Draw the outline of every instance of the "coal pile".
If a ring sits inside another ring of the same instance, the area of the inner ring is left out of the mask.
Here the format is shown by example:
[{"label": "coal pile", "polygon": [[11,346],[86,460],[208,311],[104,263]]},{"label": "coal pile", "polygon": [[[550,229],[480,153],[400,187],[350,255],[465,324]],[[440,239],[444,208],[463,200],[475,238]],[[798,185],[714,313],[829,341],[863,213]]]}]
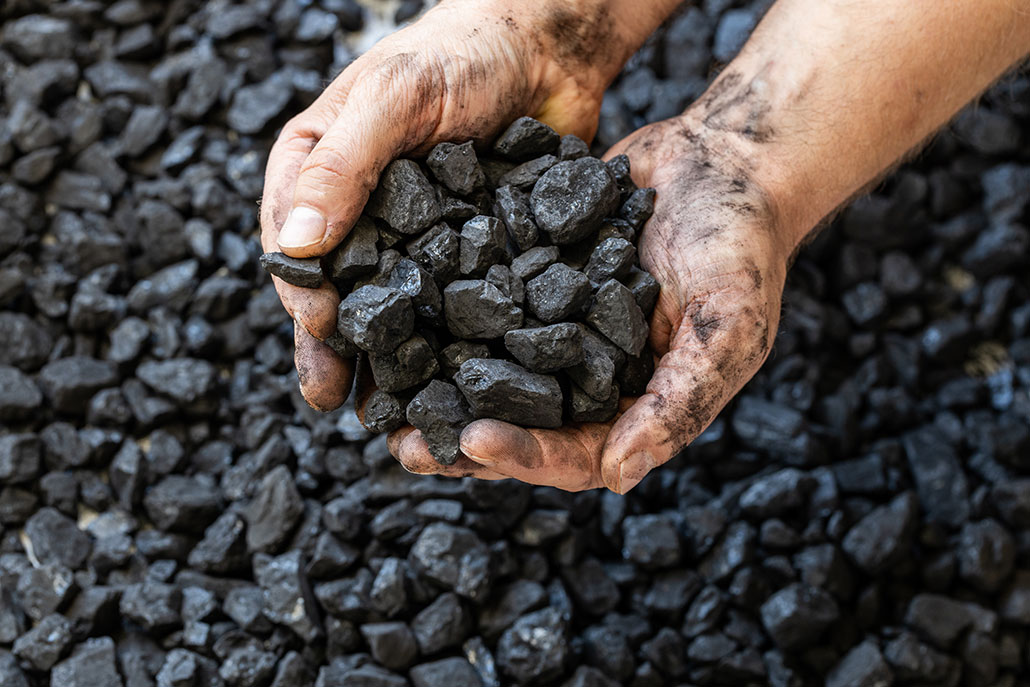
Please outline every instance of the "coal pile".
[{"label": "coal pile", "polygon": [[634,239],[654,210],[655,190],[635,187],[625,154],[604,162],[588,155],[587,145],[573,134],[562,137],[542,122],[522,116],[495,140],[490,156],[481,165],[471,142],[437,144],[425,160],[436,186],[416,161],[401,159],[389,164],[351,234],[325,258],[296,259],[280,253],[264,253],[260,263],[273,275],[300,287],[318,288],[328,277],[341,294],[337,332],[328,340],[342,357],[367,359],[376,388],[361,420],[373,432],[389,432],[409,422],[420,430],[434,458],[447,466],[458,460],[460,431],[475,418],[495,418],[523,426],[557,428],[565,422],[604,422],[616,415],[620,393],[642,394],[653,358],[646,347],[648,321],[659,293],[658,282],[639,266]]},{"label": "coal pile", "polygon": [[[1030,79],[1018,74],[999,83],[919,157],[845,212],[802,253],[792,269],[775,349],[764,369],[683,456],[651,474],[627,497],[597,491],[574,494],[513,483],[419,477],[404,472],[348,408],[323,416],[302,402],[292,366],[292,327],[261,267],[255,227],[264,163],[277,126],[306,105],[352,56],[345,43],[361,25],[361,8],[345,0],[164,3],[12,0],[0,8],[0,684],[6,687],[386,687],[806,685],[1021,685],[1030,678],[1030,257],[1027,253]],[[697,94],[760,14],[759,4],[711,1],[681,11],[636,54],[606,98],[598,143],[604,147],[642,123],[673,114]]]}]

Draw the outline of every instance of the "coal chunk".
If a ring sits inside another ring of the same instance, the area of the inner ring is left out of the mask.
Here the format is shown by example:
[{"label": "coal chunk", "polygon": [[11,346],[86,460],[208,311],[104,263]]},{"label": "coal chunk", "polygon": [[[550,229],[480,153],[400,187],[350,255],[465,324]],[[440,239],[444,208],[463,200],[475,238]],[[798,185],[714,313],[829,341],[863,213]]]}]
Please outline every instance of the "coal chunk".
[{"label": "coal chunk", "polygon": [[875,687],[892,684],[894,678],[894,674],[877,645],[873,642],[867,640],[852,648],[831,670],[827,677],[826,683],[827,687]]},{"label": "coal chunk", "polygon": [[519,329],[513,329],[504,334],[504,343],[509,352],[525,367],[534,372],[552,372],[581,363],[584,358],[582,333],[580,327],[572,323],[561,323],[543,327]]},{"label": "coal chunk", "polygon": [[588,262],[583,271],[592,282],[601,284],[611,279],[621,280],[629,274],[636,261],[636,248],[628,240],[613,237],[601,241],[591,254]]},{"label": "coal chunk", "polygon": [[485,183],[485,176],[479,164],[472,142],[469,141],[461,144],[446,142],[436,145],[427,156],[426,163],[435,178],[449,190],[463,196],[469,195]]},{"label": "coal chunk", "polygon": [[572,383],[567,394],[568,408],[568,418],[574,422],[605,422],[614,417],[618,410],[620,394],[620,390],[618,384],[613,384],[607,397],[600,400],[594,399],[576,384]]},{"label": "coal chunk", "polygon": [[399,392],[427,381],[440,370],[432,349],[423,336],[415,334],[388,353],[369,353],[369,362],[377,388],[385,392]]},{"label": "coal chunk", "polygon": [[638,232],[654,212],[656,193],[654,188],[638,188],[632,192],[622,205],[619,211],[620,217],[630,223]]},{"label": "coal chunk", "polygon": [[643,351],[648,335],[648,325],[631,291],[616,280],[610,279],[603,284],[597,292],[587,315],[587,321],[621,349],[631,356],[638,356]]},{"label": "coal chunk", "polygon": [[404,622],[387,622],[368,623],[361,626],[360,630],[373,658],[385,667],[392,670],[403,670],[408,668],[418,656],[418,648],[414,635]]},{"label": "coal chunk", "polygon": [[567,369],[567,374],[583,392],[595,401],[602,403],[609,399],[615,376],[615,361],[608,347],[601,337],[586,328],[582,328],[582,341],[584,356],[583,362]]},{"label": "coal chunk", "polygon": [[489,552],[486,546],[473,531],[441,522],[431,524],[424,529],[410,549],[409,560],[415,570],[428,579],[469,599],[478,600],[485,597],[489,584]]},{"label": "coal chunk", "polygon": [[877,507],[851,528],[842,543],[842,548],[857,565],[870,574],[878,574],[899,562],[910,551],[911,541],[917,522],[918,507],[913,493],[907,492],[895,498],[890,504]]},{"label": "coal chunk", "polygon": [[273,551],[283,544],[292,531],[303,512],[303,503],[288,467],[280,465],[264,476],[259,485],[256,494],[245,511],[245,515],[248,525],[246,536],[248,549],[252,551]]},{"label": "coal chunk", "polygon": [[530,204],[537,225],[548,234],[555,244],[562,245],[580,241],[599,228],[601,220],[615,212],[619,201],[619,190],[615,179],[605,164],[595,158],[583,158],[578,160],[560,162],[546,172],[535,185],[530,196]]},{"label": "coal chunk", "polygon": [[512,240],[520,251],[524,252],[529,250],[535,246],[539,238],[539,230],[533,216],[530,206],[530,198],[528,194],[512,186],[502,186],[496,190],[493,213],[502,220]]},{"label": "coal chunk", "polygon": [[806,647],[820,640],[826,630],[838,619],[840,612],[836,602],[831,595],[821,589],[801,583],[794,583],[782,589],[771,596],[761,605],[761,619],[764,627],[777,646],[783,649],[794,650]]},{"label": "coal chunk", "polygon": [[308,288],[317,288],[323,282],[323,274],[319,258],[294,258],[279,252],[263,253],[260,259],[261,266],[271,274],[293,285]]},{"label": "coal chunk", "polygon": [[345,297],[338,308],[338,326],[340,333],[363,350],[371,352],[390,353],[410,337],[414,329],[414,311],[410,297],[397,289],[372,285],[367,285],[353,291]]},{"label": "coal chunk", "polygon": [[420,431],[429,448],[431,454],[436,460],[445,465],[453,464],[460,455],[459,442],[461,430],[474,418],[464,397],[455,386],[439,380],[432,380],[423,390],[419,392],[407,406],[406,415],[408,422]]},{"label": "coal chunk", "polygon": [[515,275],[524,281],[534,278],[560,259],[560,253],[557,246],[536,246],[524,252],[511,261],[511,270]]},{"label": "coal chunk", "polygon": [[51,684],[69,687],[121,687],[123,683],[116,666],[115,642],[109,637],[89,638],[74,648],[70,657],[62,661],[54,666],[51,675]]},{"label": "coal chunk", "polygon": [[966,523],[961,530],[957,551],[958,567],[960,577],[974,587],[985,592],[996,592],[1013,571],[1015,556],[1015,544],[1012,536],[993,518],[974,523]]},{"label": "coal chunk", "polygon": [[63,616],[55,613],[44,618],[33,628],[18,638],[14,643],[12,649],[14,655],[24,661],[37,670],[44,671],[50,670],[54,666],[65,651],[72,643],[72,626],[69,620]]},{"label": "coal chunk", "polygon": [[456,337],[464,339],[491,339],[501,337],[508,331],[520,327],[523,321],[523,314],[521,309],[495,286],[484,280],[458,280],[447,285],[443,292],[444,313],[449,331]]},{"label": "coal chunk", "polygon": [[256,134],[262,131],[268,123],[281,114],[293,96],[294,90],[291,80],[285,72],[280,71],[271,75],[262,82],[245,86],[235,92],[231,105],[226,114],[227,123],[236,131],[243,134]]},{"label": "coal chunk", "polygon": [[460,271],[460,250],[461,240],[459,234],[444,224],[439,224],[407,244],[406,249],[410,257],[429,272],[440,284],[445,284],[459,277]]},{"label": "coal chunk", "polygon": [[467,659],[459,657],[451,657],[415,666],[409,673],[414,687],[480,687],[483,683],[475,669]]},{"label": "coal chunk", "polygon": [[301,551],[293,550],[275,558],[262,554],[254,557],[255,578],[264,593],[264,614],[272,622],[290,628],[303,642],[310,643],[322,636],[322,630],[314,597],[309,587],[305,573]]},{"label": "coal chunk", "polygon": [[34,556],[43,564],[57,564],[74,570],[80,567],[88,557],[92,549],[92,540],[87,534],[79,529],[75,522],[52,507],[44,507],[32,515],[25,524],[25,532],[32,547]]},{"label": "coal chunk", "polygon": [[379,238],[379,233],[373,221],[367,217],[361,216],[338,246],[325,257],[326,273],[333,282],[344,282],[355,279],[375,271],[379,258],[376,244]]},{"label": "coal chunk", "polygon": [[501,635],[497,648],[497,663],[502,672],[520,684],[538,684],[548,681],[561,673],[569,656],[570,648],[566,638],[567,626],[565,618],[552,606],[523,616]]},{"label": "coal chunk", "polygon": [[545,124],[530,117],[520,117],[513,122],[496,140],[493,147],[494,152],[513,160],[521,162],[557,151],[561,139],[555,131]]},{"label": "coal chunk", "polygon": [[682,552],[680,538],[675,526],[669,517],[659,514],[627,516],[623,522],[622,530],[623,538],[623,557],[633,561],[648,569],[668,567],[675,565],[680,561]]},{"label": "coal chunk", "polygon": [[386,286],[401,291],[409,296],[416,315],[428,321],[435,322],[442,312],[442,296],[438,287],[431,274],[422,267],[410,259],[402,258],[394,266],[386,282]]},{"label": "coal chunk", "polygon": [[906,435],[903,440],[906,456],[916,484],[917,495],[928,520],[957,526],[969,518],[969,506],[966,477],[962,471],[958,458],[952,446],[933,427],[926,427]]},{"label": "coal chunk", "polygon": [[504,186],[513,186],[524,191],[530,190],[541,176],[558,162],[558,158],[552,155],[545,155],[518,165],[501,176],[498,180],[498,184]]},{"label": "coal chunk", "polygon": [[174,474],[166,477],[147,492],[142,501],[150,518],[159,528],[201,533],[218,516],[222,505],[219,491],[206,481],[182,475]]},{"label": "coal chunk", "polygon": [[507,262],[507,254],[506,247],[507,237],[505,229],[500,220],[494,217],[479,215],[465,222],[460,235],[461,239],[460,250],[460,274],[476,277],[482,277],[490,267],[499,263]]},{"label": "coal chunk", "polygon": [[452,592],[447,592],[438,596],[434,601],[419,612],[412,620],[411,627],[420,651],[423,655],[428,656],[440,651],[460,645],[469,632],[470,619],[458,596]]},{"label": "coal chunk", "polygon": [[590,299],[591,291],[590,281],[587,276],[561,263],[550,265],[543,273],[525,283],[527,306],[533,314],[545,323],[554,323],[569,319],[580,312]]},{"label": "coal chunk", "polygon": [[366,212],[372,216],[383,220],[394,230],[402,234],[411,235],[423,231],[438,222],[441,217],[441,210],[436,196],[430,183],[416,163],[410,160],[400,159],[389,164],[381,175],[379,183],[366,208]]},{"label": "coal chunk", "polygon": [[444,374],[449,378],[453,378],[462,364],[466,361],[473,358],[487,358],[491,357],[488,344],[462,340],[446,346],[439,354],[439,363]]},{"label": "coal chunk", "polygon": [[181,623],[180,610],[182,598],[181,590],[175,585],[154,581],[147,581],[129,585],[122,594],[119,606],[120,613],[146,629],[156,632],[165,632],[178,627]]},{"label": "coal chunk", "polygon": [[377,433],[391,432],[401,427],[406,421],[405,406],[398,397],[377,389],[369,397],[365,405],[363,423],[370,431]]},{"label": "coal chunk", "polygon": [[471,359],[462,364],[455,378],[455,382],[477,418],[495,418],[523,426],[560,427],[562,420],[562,393],[559,385],[553,377],[537,374],[511,362],[494,359]]},{"label": "coal chunk", "polygon": [[81,412],[91,396],[101,389],[112,386],[117,382],[118,377],[116,368],[112,363],[85,356],[72,356],[54,361],[44,366],[39,375],[39,383],[56,410],[71,413]]}]

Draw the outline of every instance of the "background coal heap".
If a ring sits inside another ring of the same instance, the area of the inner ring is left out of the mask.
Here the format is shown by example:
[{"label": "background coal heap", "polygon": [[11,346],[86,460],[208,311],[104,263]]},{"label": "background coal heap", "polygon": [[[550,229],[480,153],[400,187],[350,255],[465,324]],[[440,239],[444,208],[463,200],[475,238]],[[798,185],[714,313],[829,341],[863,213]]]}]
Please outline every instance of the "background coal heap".
[{"label": "background coal heap", "polygon": [[[848,210],[799,259],[791,274],[781,332],[769,364],[682,458],[650,475],[628,498],[598,491],[572,494],[520,485],[414,477],[393,464],[382,437],[370,440],[349,409],[322,416],[302,403],[291,367],[291,326],[257,260],[256,213],[266,155],[276,126],[308,104],[351,56],[339,39],[362,24],[353,0],[209,2],[7,0],[0,11],[0,115],[0,423],[0,683],[7,687],[402,686],[530,684],[673,686],[691,684],[852,685],[1014,685],[1026,680],[1030,593],[1030,287],[1027,275],[1030,79],[1005,79],[922,155]],[[601,149],[641,123],[674,114],[702,90],[712,59],[728,60],[756,19],[757,8],[710,0],[672,20],[633,60],[604,103]]]}]

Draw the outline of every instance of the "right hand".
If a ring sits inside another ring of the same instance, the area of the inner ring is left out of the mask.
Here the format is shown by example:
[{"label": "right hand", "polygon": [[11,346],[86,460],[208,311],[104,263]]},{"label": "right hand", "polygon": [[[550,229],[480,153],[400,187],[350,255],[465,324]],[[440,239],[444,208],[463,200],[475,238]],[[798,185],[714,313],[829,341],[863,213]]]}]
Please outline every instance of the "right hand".
[{"label": "right hand", "polygon": [[[577,14],[583,2],[526,2],[514,13],[504,3],[457,0],[440,4],[414,24],[385,38],[341,73],[308,109],[287,122],[269,156],[261,209],[262,244],[265,251],[281,251],[296,258],[325,255],[343,239],[360,214],[384,167],[400,155],[423,155],[438,142],[491,141],[513,120],[529,113],[563,134],[573,133],[588,141],[594,135],[604,88],[636,43],[618,33],[620,25],[606,11]],[[322,341],[335,331],[339,294],[328,281],[317,289],[300,288],[272,278],[285,308],[295,320],[296,362],[303,396],[315,408],[331,411],[347,399],[353,374],[352,361],[344,361]]]}]

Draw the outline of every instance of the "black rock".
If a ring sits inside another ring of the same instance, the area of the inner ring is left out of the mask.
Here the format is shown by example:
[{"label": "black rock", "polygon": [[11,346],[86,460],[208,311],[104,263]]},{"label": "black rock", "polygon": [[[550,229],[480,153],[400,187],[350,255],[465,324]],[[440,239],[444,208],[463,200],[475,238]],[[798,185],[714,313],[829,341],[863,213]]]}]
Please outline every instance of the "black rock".
[{"label": "black rock", "polygon": [[53,340],[49,332],[37,322],[24,314],[4,311],[0,313],[0,363],[13,366],[27,372],[34,370],[46,361],[53,346]]},{"label": "black rock", "polygon": [[396,396],[377,389],[369,397],[365,405],[363,423],[370,431],[377,433],[391,432],[406,424],[406,405]]},{"label": "black rock", "polygon": [[460,258],[460,274],[475,277],[483,277],[490,267],[499,263],[507,262],[507,237],[505,228],[497,218],[483,215],[479,215],[465,222],[461,231]]},{"label": "black rock", "polygon": [[74,648],[70,657],[55,665],[51,673],[51,684],[70,687],[122,687],[122,679],[117,670],[114,641],[109,637],[102,637],[88,639]]},{"label": "black rock", "polygon": [[827,687],[873,687],[892,684],[894,677],[893,672],[885,660],[883,655],[875,643],[867,640],[852,648],[831,670],[827,677],[826,683]]},{"label": "black rock", "polygon": [[408,405],[406,411],[406,420],[420,431],[429,448],[430,452],[435,459],[445,465],[453,464],[460,455],[459,442],[461,430],[474,419],[464,397],[455,386],[438,380],[432,380],[423,390],[418,393]]},{"label": "black rock", "polygon": [[511,186],[528,192],[542,175],[559,161],[554,155],[545,155],[525,162],[513,168],[501,176],[496,183],[500,186]]},{"label": "black rock", "polygon": [[150,361],[140,364],[136,371],[137,376],[149,387],[168,396],[181,405],[189,405],[206,396],[214,387],[216,376],[216,369],[209,361],[192,358],[175,358],[170,360]]},{"label": "black rock", "polygon": [[486,182],[483,171],[479,164],[472,142],[457,144],[446,142],[438,144],[431,150],[426,159],[426,163],[435,178],[451,191],[463,196],[469,195]]},{"label": "black rock", "polygon": [[162,529],[170,529],[198,533],[202,532],[217,516],[221,509],[221,500],[218,489],[204,481],[182,475],[170,475],[149,490],[144,497],[143,504],[150,518]]},{"label": "black rock", "polygon": [[530,251],[536,244],[539,237],[539,230],[532,214],[529,195],[512,186],[502,186],[496,190],[493,213],[503,221],[512,240],[521,252]]},{"label": "black rock", "polygon": [[440,651],[458,646],[465,638],[469,631],[470,619],[457,595],[449,591],[437,597],[433,602],[415,615],[411,622],[411,628],[422,656],[430,656]]},{"label": "black rock", "polygon": [[486,272],[485,280],[499,289],[502,294],[511,299],[514,303],[520,307],[524,306],[525,296],[524,284],[521,279],[513,274],[508,266],[501,264],[494,264]]},{"label": "black rock", "polygon": [[176,586],[158,582],[148,581],[129,585],[122,594],[119,607],[120,613],[132,621],[149,630],[159,633],[174,629],[182,623],[179,613],[182,599],[181,590]]},{"label": "black rock", "polygon": [[269,683],[274,674],[276,663],[276,655],[268,651],[264,651],[253,645],[245,645],[231,651],[218,668],[218,675],[231,687],[257,687]]},{"label": "black rock", "polygon": [[590,232],[599,228],[600,221],[614,212],[618,205],[619,195],[615,179],[604,163],[594,158],[583,158],[578,160],[560,162],[547,171],[535,185],[530,196],[530,203],[536,223],[558,245],[574,243],[587,237]]},{"label": "black rock", "polygon": [[71,569],[58,564],[47,564],[40,567],[29,568],[22,572],[17,581],[16,593],[19,604],[26,615],[34,621],[39,621],[49,615],[58,611],[78,591]]},{"label": "black rock", "polygon": [[614,417],[618,410],[620,395],[620,390],[618,384],[613,384],[607,398],[603,400],[594,399],[576,384],[572,383],[569,387],[569,391],[567,395],[568,419],[574,422],[605,422]]},{"label": "black rock", "polygon": [[114,385],[118,379],[117,370],[112,363],[85,356],[72,356],[49,363],[41,370],[38,382],[56,410],[71,413],[81,413],[90,397],[101,389]]},{"label": "black rock", "polygon": [[599,243],[591,254],[588,262],[583,271],[593,283],[602,284],[611,279],[621,280],[629,274],[636,261],[636,248],[627,240],[620,238],[607,238]]},{"label": "black rock", "polygon": [[510,362],[496,359],[471,359],[462,364],[455,378],[455,382],[462,394],[468,402],[474,416],[478,418],[495,418],[523,426],[556,427],[561,426],[562,404],[562,392],[556,380],[552,377],[533,373],[520,366]]},{"label": "black rock", "polygon": [[259,587],[252,585],[244,585],[232,589],[226,594],[222,609],[225,614],[242,629],[248,632],[259,633],[267,633],[271,626],[269,621],[264,614],[264,593]]},{"label": "black rock", "polygon": [[342,241],[339,246],[329,253],[325,260],[327,274],[332,281],[337,282],[353,280],[375,271],[379,258],[376,244],[379,238],[379,233],[374,221],[365,216],[361,216]]},{"label": "black rock", "polygon": [[817,642],[822,638],[824,632],[839,618],[840,612],[836,602],[826,591],[801,583],[794,583],[782,589],[771,596],[761,605],[761,619],[764,627],[777,646],[783,649],[792,650],[804,648]]},{"label": "black rock", "polygon": [[422,336],[415,334],[388,353],[369,353],[369,362],[376,385],[382,391],[392,393],[403,391],[428,380],[440,370],[432,349]]},{"label": "black rock", "polygon": [[428,579],[469,599],[478,600],[485,596],[489,586],[489,550],[472,530],[438,522],[426,527],[412,546],[409,555],[409,560],[414,570]]},{"label": "black rock", "polygon": [[249,135],[261,132],[267,124],[280,115],[292,98],[294,91],[291,80],[285,72],[280,71],[273,74],[262,82],[241,87],[234,94],[231,105],[226,114],[226,120],[230,127],[241,134]]},{"label": "black rock", "polygon": [[458,278],[460,271],[460,250],[461,240],[459,234],[442,223],[435,226],[407,244],[406,249],[409,256],[416,262],[424,268],[442,285]]},{"label": "black rock", "polygon": [[48,671],[53,667],[71,644],[73,640],[71,623],[64,616],[55,613],[44,618],[33,628],[14,641],[12,649],[13,654],[33,668],[40,671]]},{"label": "black rock", "polygon": [[391,670],[406,670],[418,656],[418,647],[414,635],[404,622],[381,622],[362,625],[360,629],[362,635],[369,647],[371,655],[378,663]]},{"label": "black rock", "polygon": [[597,335],[588,329],[582,328],[582,343],[584,355],[583,362],[567,369],[567,374],[584,393],[596,402],[603,404],[609,401],[611,394],[615,377],[616,362],[605,342]]},{"label": "black rock", "polygon": [[654,212],[654,207],[656,192],[654,188],[639,188],[632,192],[622,205],[619,211],[619,216],[629,222],[636,230],[640,230]]},{"label": "black rock", "polygon": [[39,472],[41,461],[41,443],[37,435],[28,433],[0,435],[0,483],[9,484],[23,483],[34,479]]},{"label": "black rock", "polygon": [[368,285],[352,291],[341,303],[338,312],[338,327],[341,334],[365,351],[383,353],[390,353],[411,336],[414,328],[414,311],[410,297],[397,289]]},{"label": "black rock", "polygon": [[681,560],[681,545],[679,535],[673,522],[666,516],[653,514],[626,517],[623,523],[623,557],[649,569],[675,566]]},{"label": "black rock", "polygon": [[530,117],[520,117],[511,124],[495,141],[493,148],[494,152],[508,158],[519,162],[555,152],[559,146],[560,138],[550,127]]},{"label": "black rock", "polygon": [[440,365],[443,372],[448,378],[453,378],[462,364],[466,361],[473,358],[491,358],[489,348],[486,344],[462,340],[446,346],[438,356]]},{"label": "black rock", "polygon": [[412,260],[401,258],[393,268],[386,282],[386,286],[396,289],[408,295],[411,299],[416,316],[435,322],[439,317],[442,311],[442,297],[438,286],[430,273]]},{"label": "black rock", "polygon": [[513,329],[504,334],[504,342],[506,347],[522,365],[534,372],[551,372],[582,363],[584,356],[581,328],[571,323],[560,323],[543,327],[524,329]]},{"label": "black rock", "polygon": [[512,272],[523,281],[527,281],[537,276],[559,260],[560,254],[557,246],[538,246],[528,249],[512,260],[511,265]]},{"label": "black rock", "polygon": [[324,280],[321,264],[318,258],[294,258],[279,252],[263,253],[260,259],[261,266],[271,274],[293,285],[308,288],[318,288]]},{"label": "black rock", "polygon": [[630,356],[638,356],[643,350],[647,340],[648,328],[646,321],[631,291],[614,279],[608,279],[598,290],[586,318],[588,322]]},{"label": "black rock", "polygon": [[441,210],[435,194],[431,185],[416,163],[409,160],[400,159],[390,163],[382,173],[377,189],[372,195],[365,211],[372,216],[383,220],[394,230],[402,234],[411,235],[425,230],[440,220]]},{"label": "black rock", "polygon": [[302,553],[298,550],[293,550],[275,558],[262,554],[255,556],[254,561],[255,578],[264,593],[264,614],[271,622],[290,628],[304,643],[310,643],[322,636],[322,630],[315,601],[308,584],[303,568]]},{"label": "black rock", "polygon": [[289,469],[285,466],[279,465],[263,477],[256,492],[245,513],[248,526],[246,535],[248,550],[269,552],[278,549],[290,534],[303,512],[303,504]]},{"label": "black rock", "polygon": [[[567,320],[580,313],[589,300],[591,291],[589,277],[561,263],[550,265],[544,272],[525,283],[527,306],[533,314],[545,323],[553,323]],[[598,314],[610,312],[611,306],[602,306]]]},{"label": "black rock", "polygon": [[92,539],[79,529],[74,521],[52,508],[46,507],[36,512],[25,524],[25,533],[31,545],[35,558],[43,564],[57,564],[74,570],[80,567],[88,557],[92,548]]},{"label": "black rock", "polygon": [[565,618],[554,608],[549,607],[520,617],[501,637],[497,647],[497,663],[502,672],[520,684],[537,684],[552,679],[563,671],[570,651],[566,637],[567,627]]},{"label": "black rock", "polygon": [[414,687],[481,687],[483,683],[475,668],[465,658],[457,657],[451,657],[428,663],[424,663],[412,668],[409,674]]},{"label": "black rock", "polygon": [[558,157],[562,160],[573,160],[589,155],[589,147],[583,140],[571,133],[561,137],[558,150]]},{"label": "black rock", "polygon": [[948,674],[954,672],[955,660],[921,642],[912,633],[904,632],[896,638],[886,643],[883,649],[883,656],[892,669],[896,678],[902,681],[923,681],[931,684],[935,683],[943,684]]},{"label": "black rock", "polygon": [[1013,571],[1015,556],[1015,544],[1013,538],[996,520],[988,519],[975,523],[966,523],[961,531],[957,549],[958,568],[960,577],[974,587],[985,592],[996,592]]},{"label": "black rock", "polygon": [[972,626],[983,631],[993,631],[997,619],[994,613],[969,602],[961,602],[942,595],[926,593],[921,593],[913,597],[909,604],[904,617],[905,624],[915,630],[918,634],[938,647],[946,650],[956,641],[963,631]]},{"label": "black rock", "polygon": [[969,518],[969,505],[966,480],[953,447],[933,427],[926,427],[904,436],[903,443],[911,472],[915,482],[920,504],[928,520],[958,526]]},{"label": "black rock", "polygon": [[521,327],[523,320],[523,312],[510,298],[505,296],[497,287],[484,280],[458,280],[447,285],[443,293],[444,313],[449,331],[456,337],[466,339],[491,339],[503,336],[507,331]]},{"label": "black rock", "polygon": [[910,552],[911,541],[917,522],[918,509],[915,497],[909,492],[905,492],[888,504],[874,509],[851,528],[842,543],[842,548],[857,565],[871,575],[879,574],[896,564]]}]

